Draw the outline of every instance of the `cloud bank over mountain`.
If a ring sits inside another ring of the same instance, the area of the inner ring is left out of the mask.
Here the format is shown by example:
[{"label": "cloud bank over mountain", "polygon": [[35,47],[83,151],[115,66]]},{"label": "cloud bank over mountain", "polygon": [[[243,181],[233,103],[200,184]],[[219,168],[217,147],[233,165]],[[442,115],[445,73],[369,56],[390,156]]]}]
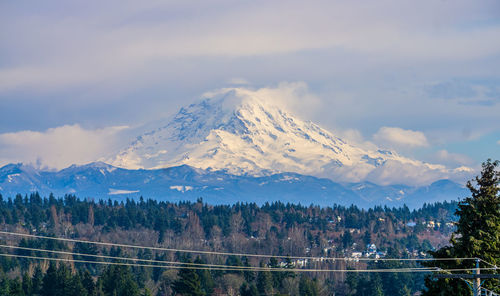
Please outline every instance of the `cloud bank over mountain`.
[{"label": "cloud bank over mountain", "polygon": [[25,5],[23,1],[3,1],[0,11],[0,123],[0,133],[16,133],[20,131],[44,132],[48,129],[78,124],[85,130],[115,126],[135,126],[147,121],[172,115],[181,107],[205,91],[229,86],[243,86],[254,89],[263,89],[278,85],[283,81],[304,81],[319,104],[303,104],[293,112],[300,117],[313,120],[336,134],[352,129],[358,131],[361,138],[376,142],[373,137],[383,126],[424,133],[429,146],[399,146],[408,156],[432,162],[439,150],[466,155],[477,164],[489,157],[500,158],[497,142],[500,136],[500,47],[498,13],[500,6],[497,0],[473,1],[396,0],[368,1],[287,1],[286,5],[278,1],[239,1],[217,0],[208,2],[178,1],[148,1],[114,0],[101,2],[49,0]]},{"label": "cloud bank over mountain", "polygon": [[52,128],[42,132],[34,131],[22,131],[14,133],[6,133],[0,134],[0,162],[3,166],[8,163],[13,163],[21,162],[43,168],[61,169],[69,166],[73,164],[82,164],[92,162],[112,150],[116,148],[120,134],[128,127],[124,126],[107,127],[100,129],[85,129],[76,124]]},{"label": "cloud bank over mountain", "polygon": [[[299,119],[280,106],[294,106],[293,101],[299,98],[308,98],[301,84],[283,84],[276,88],[253,89],[243,88],[227,88],[216,91],[205,93],[201,101],[182,108],[172,119],[137,137],[129,146],[107,161],[113,165],[130,169],[146,168],[155,169],[185,164],[202,169],[223,170],[236,175],[248,174],[257,176],[271,173],[292,172],[329,178],[336,181],[347,182],[371,181],[380,184],[428,184],[439,179],[448,179],[461,180],[474,171],[470,168],[463,166],[451,169],[443,165],[427,163],[402,156],[393,150],[385,150],[372,143],[365,143],[364,147],[354,145],[324,129],[312,122]],[[417,147],[429,145],[423,133],[399,128],[382,127],[373,137],[386,147],[401,146]],[[305,104],[307,100],[299,103]]]},{"label": "cloud bank over mountain", "polygon": [[[312,93],[304,82],[292,83],[282,83],[275,87],[258,88],[244,87],[232,87],[206,92],[199,101],[183,108],[175,115],[134,128],[123,126],[106,127],[98,129],[85,129],[78,125],[70,125],[49,129],[43,132],[27,131],[0,134],[1,165],[11,162],[32,163],[39,167],[61,169],[73,164],[82,164],[98,160],[129,169],[155,169],[185,164],[202,169],[223,170],[233,174],[263,175],[272,173],[291,172],[329,178],[338,182],[355,182],[368,181],[383,185],[392,184],[423,185],[441,179],[450,179],[460,182],[469,177],[473,171],[458,155],[441,153],[440,157],[446,160],[445,164],[434,164],[421,161],[396,153],[401,147],[403,152],[431,145],[423,132],[397,127],[382,127],[372,136],[373,142],[365,140],[359,131],[352,129],[335,134],[310,121],[300,119],[326,106]],[[295,113],[304,115],[296,117]]]},{"label": "cloud bank over mountain", "polygon": [[403,146],[410,147],[424,147],[429,145],[428,141],[426,137],[423,132],[410,130],[405,130],[401,128],[395,127],[381,127],[377,133],[373,135],[374,140],[378,143],[391,147],[399,147]]}]

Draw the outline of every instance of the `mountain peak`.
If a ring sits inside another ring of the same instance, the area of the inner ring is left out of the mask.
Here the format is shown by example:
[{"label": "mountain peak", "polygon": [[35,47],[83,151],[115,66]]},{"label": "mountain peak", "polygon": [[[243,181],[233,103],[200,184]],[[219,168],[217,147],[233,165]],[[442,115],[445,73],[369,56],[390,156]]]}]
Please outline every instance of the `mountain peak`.
[{"label": "mountain peak", "polygon": [[210,104],[220,105],[222,109],[227,112],[236,111],[242,108],[259,105],[268,108],[277,106],[273,105],[270,100],[265,98],[257,92],[248,89],[242,88],[225,88],[210,92],[206,92],[202,97],[204,98],[202,102]]},{"label": "mountain peak", "polygon": [[[115,166],[131,169],[156,169],[185,164],[197,168],[213,170],[224,170],[231,174],[242,175],[246,174],[258,176],[284,172],[291,172],[329,178],[336,181],[349,182],[371,181],[380,184],[387,184],[394,181],[394,176],[401,177],[396,182],[410,184],[435,181],[437,176],[446,178],[447,170],[441,166],[435,166],[399,156],[396,152],[377,149],[368,150],[350,144],[310,121],[304,121],[286,112],[276,104],[274,98],[261,92],[242,88],[226,88],[217,91],[206,93],[199,102],[182,108],[168,123],[139,136],[128,146],[107,162]],[[418,181],[412,182],[412,174],[418,174]]]}]

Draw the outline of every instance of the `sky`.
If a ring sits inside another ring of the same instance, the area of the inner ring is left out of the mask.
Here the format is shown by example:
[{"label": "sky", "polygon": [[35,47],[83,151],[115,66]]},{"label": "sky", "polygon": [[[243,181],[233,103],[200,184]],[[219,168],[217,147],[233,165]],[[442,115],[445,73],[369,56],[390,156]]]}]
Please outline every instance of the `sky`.
[{"label": "sky", "polygon": [[429,0],[331,1],[216,0],[204,1],[128,1],[29,1],[0,1],[0,141],[0,166],[12,162],[23,162],[49,168],[62,168],[73,163],[87,163],[99,158],[130,140],[136,126],[171,116],[182,106],[197,101],[204,93],[226,87],[243,87],[258,90],[267,89],[289,95],[282,103],[303,119],[310,120],[354,143],[393,149],[403,155],[427,162],[443,164],[451,168],[466,166],[476,168],[488,158],[500,159],[500,1]]}]

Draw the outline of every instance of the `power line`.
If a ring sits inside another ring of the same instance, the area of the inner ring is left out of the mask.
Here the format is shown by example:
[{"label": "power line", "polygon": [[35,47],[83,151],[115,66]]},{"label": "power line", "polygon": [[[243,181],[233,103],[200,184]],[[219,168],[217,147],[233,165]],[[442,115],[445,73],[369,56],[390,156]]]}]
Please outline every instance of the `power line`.
[{"label": "power line", "polygon": [[[0,245],[0,247],[23,250],[39,252],[45,252],[65,255],[80,256],[92,257],[96,258],[117,260],[140,261],[154,263],[172,264],[183,265],[195,266],[213,268],[229,268],[232,270],[249,270],[268,271],[273,270],[276,268],[266,267],[240,266],[223,265],[217,264],[193,263],[189,262],[169,261],[146,259],[133,258],[113,256],[101,255],[88,254],[64,251],[50,250],[34,248],[16,246],[8,245]],[[433,270],[434,267],[414,267],[410,268],[400,268],[398,269],[411,270]],[[286,268],[285,271],[301,270],[301,271],[306,269],[298,269]],[[334,271],[330,270],[320,269],[326,271]],[[319,269],[314,269],[314,271],[321,270]],[[42,257],[45,258],[52,258],[50,257]],[[94,260],[89,262],[95,262]],[[390,270],[396,270],[395,268]],[[313,271],[312,269],[309,271]]]},{"label": "power line", "polygon": [[[0,253],[0,256],[30,259],[56,261],[93,264],[112,265],[119,265],[139,267],[149,267],[171,269],[181,269],[183,268],[201,270],[239,271],[242,269],[235,269],[234,266],[230,266],[222,268],[212,267],[190,266],[191,267],[168,265],[155,265],[135,263],[117,262],[92,261],[66,258],[58,258],[22,255]],[[252,267],[252,271],[288,272],[346,272],[369,273],[409,273],[432,272],[437,270],[433,268],[421,269],[402,268],[396,269],[372,269],[358,270],[347,269],[341,270],[333,269],[301,269],[279,268]],[[443,271],[469,271],[474,269],[449,269]]]},{"label": "power line", "polygon": [[12,232],[0,231],[0,234],[43,239],[72,242],[75,243],[83,243],[100,245],[105,246],[111,246],[128,248],[145,249],[153,250],[157,251],[176,252],[196,254],[214,255],[247,257],[268,258],[284,258],[297,259],[320,260],[332,260],[351,261],[355,260],[360,261],[444,261],[467,260],[475,260],[478,258],[471,258],[467,257],[459,258],[366,258],[344,257],[324,257],[302,256],[275,255],[265,254],[257,254],[241,253],[200,250],[190,250],[173,248],[153,247],[125,244],[101,242],[67,238],[53,237],[38,235],[18,233]]},{"label": "power line", "polygon": [[486,264],[495,268],[496,269],[498,269],[498,266],[489,262],[486,261],[480,258],[477,258],[477,259]]},{"label": "power line", "polygon": [[194,266],[220,267],[230,267],[244,270],[254,268],[250,266],[235,266],[215,264],[201,263],[186,262],[172,261],[160,260],[146,259],[123,257],[92,254],[89,254],[73,252],[53,250],[24,247],[0,244],[0,247],[7,248],[24,250],[29,251],[42,252],[53,253],[57,254],[78,256],[91,257],[104,259],[121,260],[136,261],[140,261],[154,263],[172,264]]},{"label": "power line", "polygon": [[[154,263],[185,265],[189,265],[197,268],[202,266],[204,269],[219,270],[223,270],[240,271],[244,270],[261,271],[282,271],[319,272],[344,272],[348,271],[355,272],[419,272],[444,271],[469,271],[474,269],[441,269],[437,267],[414,267],[404,268],[382,269],[371,269],[361,270],[351,269],[347,270],[327,269],[309,269],[287,268],[256,267],[250,266],[237,266],[197,263],[144,259],[112,256],[88,254],[64,251],[49,250],[43,249],[5,245],[0,245],[0,247],[32,251],[41,252],[46,252],[65,255],[82,256],[92,257],[104,259],[138,261]],[[1,255],[17,256],[21,258],[44,259],[50,260],[53,259],[62,259],[60,258],[45,257],[13,254],[0,254]],[[188,267],[171,265],[166,266],[141,264],[137,263],[127,263],[130,264],[138,264],[137,266],[184,268],[192,268]],[[73,259],[63,259],[66,260],[72,260],[75,262],[104,264],[108,262]],[[492,268],[486,268],[482,270],[490,269],[494,269]]]},{"label": "power line", "polygon": [[[211,267],[232,268],[244,270],[246,269],[253,270],[256,268],[264,270],[270,270],[273,268],[269,268],[246,266],[236,266],[216,264],[186,262],[172,261],[146,259],[123,257],[91,254],[63,251],[42,249],[7,245],[0,244],[0,247],[7,248],[16,249],[39,252],[45,252],[66,255],[81,256],[98,258],[105,259],[119,260],[138,261],[148,262],[153,263],[174,264],[181,265],[198,266]],[[437,267],[410,267],[406,268],[399,268],[397,269],[414,270],[436,270]],[[288,268],[287,270],[289,271],[292,269]]]}]

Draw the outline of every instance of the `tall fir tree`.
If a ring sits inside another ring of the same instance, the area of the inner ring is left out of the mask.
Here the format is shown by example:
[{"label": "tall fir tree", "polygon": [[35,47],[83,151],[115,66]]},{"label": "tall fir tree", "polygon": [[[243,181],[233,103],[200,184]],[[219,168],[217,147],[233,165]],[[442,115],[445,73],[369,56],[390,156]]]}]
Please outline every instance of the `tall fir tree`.
[{"label": "tall fir tree", "polygon": [[57,268],[55,263],[51,262],[43,278],[43,282],[41,291],[41,295],[43,296],[47,296],[56,295],[57,293],[58,282],[57,281]]},{"label": "tall fir tree", "polygon": [[[197,272],[193,269],[187,267],[179,270],[178,279],[172,284],[172,288],[175,293],[185,296],[206,296],[205,292],[202,288],[200,278]],[[192,262],[189,260],[184,260],[188,263]]]},{"label": "tall fir tree", "polygon": [[[500,265],[500,173],[497,169],[500,162],[488,159],[482,166],[481,175],[476,177],[473,182],[469,181],[466,186],[471,191],[471,195],[459,203],[456,214],[459,218],[457,228],[450,241],[451,245],[430,253],[436,258],[480,258],[496,266]],[[434,280],[428,277],[425,282],[426,289],[422,295],[452,295],[456,296],[471,295],[470,289],[466,283],[459,279],[446,279]],[[476,263],[472,260],[457,260],[453,261],[434,261],[427,264],[431,266],[438,266],[443,269],[464,268],[473,268]],[[499,293],[500,292],[499,281],[494,279],[483,280],[482,286]]]},{"label": "tall fir tree", "polygon": [[299,284],[299,295],[304,296],[318,296],[319,294],[317,283],[316,281],[309,278],[308,276],[303,275],[300,277]]},{"label": "tall fir tree", "polygon": [[[272,295],[273,291],[273,278],[271,272],[267,271],[259,271],[257,277],[256,282],[256,286],[260,295]],[[265,266],[262,261],[259,267],[265,267]]]},{"label": "tall fir tree", "polygon": [[31,276],[26,272],[24,272],[22,278],[22,287],[25,295],[32,295],[33,293],[33,282]]},{"label": "tall fir tree", "polygon": [[101,276],[99,285],[102,285],[102,290],[105,296],[111,296],[118,295],[125,296],[138,296],[140,295],[138,287],[131,272],[129,267],[125,266],[116,266],[110,265],[106,270]]},{"label": "tall fir tree", "polygon": [[[195,271],[198,274],[201,284],[202,289],[205,295],[211,295],[213,292],[215,285],[212,275],[210,271],[205,269],[200,269]],[[201,264],[207,264],[204,260],[199,257],[197,257],[194,262],[194,263]]]},{"label": "tall fir tree", "polygon": [[257,288],[255,284],[253,283],[249,284],[246,282],[245,282],[241,285],[240,290],[240,295],[243,296],[259,296],[259,293]]},{"label": "tall fir tree", "polygon": [[42,289],[43,283],[43,273],[39,264],[35,268],[34,273],[32,278],[32,282],[31,293],[34,295],[40,295]]}]

